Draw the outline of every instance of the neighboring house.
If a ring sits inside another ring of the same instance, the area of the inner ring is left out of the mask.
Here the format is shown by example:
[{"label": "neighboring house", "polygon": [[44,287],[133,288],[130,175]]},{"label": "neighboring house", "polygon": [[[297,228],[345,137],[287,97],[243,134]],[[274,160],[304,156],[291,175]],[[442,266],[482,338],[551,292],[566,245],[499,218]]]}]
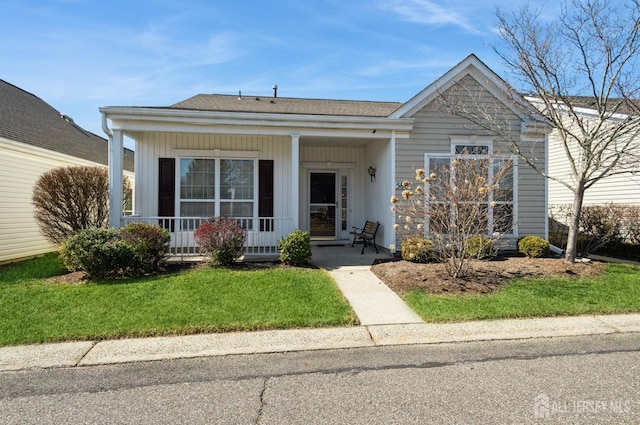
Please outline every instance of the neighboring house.
[{"label": "neighboring house", "polygon": [[[398,182],[413,177],[415,168],[428,168],[435,162],[448,161],[465,147],[477,147],[480,153],[508,151],[495,137],[470,126],[468,121],[442,112],[434,102],[441,93],[453,87],[485,88],[503,107],[501,112],[513,122],[513,135],[529,142],[544,165],[547,126],[534,119],[533,108],[515,105],[510,87],[472,54],[406,103],[288,98],[257,96],[201,94],[168,107],[137,107],[115,106],[101,108],[104,128],[113,146],[110,171],[116,180],[121,174],[121,148],[124,134],[136,142],[136,189],[135,210],[138,217],[124,218],[160,223],[171,230],[175,253],[194,253],[192,231],[204,217],[223,215],[237,217],[249,231],[248,253],[275,252],[276,241],[294,229],[308,230],[313,240],[326,244],[349,242],[351,228],[368,220],[381,222],[376,240],[381,247],[397,243],[393,226],[395,219],[390,209],[391,195],[399,195]],[[534,234],[546,237],[546,181],[527,166],[519,165],[514,161],[509,199],[504,202],[513,214],[512,240],[523,234]],[[121,202],[119,184],[112,184],[112,202]],[[124,220],[117,211],[112,211],[111,224],[118,227]]]},{"label": "neighboring house", "polygon": [[[604,178],[586,190],[582,205],[599,205],[613,203],[636,205],[640,206],[640,164],[634,173],[616,175]],[[549,135],[548,171],[549,175],[571,183],[571,165],[559,136],[558,131],[554,129]],[[571,205],[574,197],[573,192],[556,180],[550,179],[548,185],[548,201],[550,206]],[[589,106],[593,98],[573,98],[576,111],[586,120],[592,120],[596,124],[597,111]],[[532,97],[527,99],[535,105],[541,105],[541,101]],[[619,114],[616,119],[622,119],[626,115]],[[635,144],[636,148],[640,145],[640,141]],[[634,137],[640,138],[640,133]],[[572,152],[576,153],[577,149]]]},{"label": "neighboring house", "polygon": [[[108,161],[108,141],[83,129],[74,123],[72,119],[60,113],[38,97],[0,79],[0,197],[2,201],[0,208],[0,263],[45,253],[56,249],[41,234],[34,216],[32,197],[34,184],[43,173],[58,167],[78,165],[106,166]],[[125,150],[124,155],[124,169],[127,176],[133,179],[133,151]]]}]

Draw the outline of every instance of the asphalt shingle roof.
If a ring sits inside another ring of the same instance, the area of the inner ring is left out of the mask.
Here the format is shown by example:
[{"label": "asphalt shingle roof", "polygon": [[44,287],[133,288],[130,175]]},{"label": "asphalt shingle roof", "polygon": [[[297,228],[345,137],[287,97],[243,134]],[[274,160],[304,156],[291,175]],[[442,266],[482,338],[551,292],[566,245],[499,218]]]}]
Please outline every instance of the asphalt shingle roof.
[{"label": "asphalt shingle roof", "polygon": [[244,95],[240,96],[212,94],[199,94],[171,106],[170,108],[179,109],[224,112],[234,112],[315,115],[374,117],[387,117],[403,104],[394,102],[315,99],[303,98],[269,97],[251,96]]},{"label": "asphalt shingle roof", "polygon": [[[108,165],[108,141],[82,128],[38,97],[1,79],[0,81],[0,137],[91,161],[97,163]],[[124,159],[124,168],[133,172],[133,152],[127,150]]]}]

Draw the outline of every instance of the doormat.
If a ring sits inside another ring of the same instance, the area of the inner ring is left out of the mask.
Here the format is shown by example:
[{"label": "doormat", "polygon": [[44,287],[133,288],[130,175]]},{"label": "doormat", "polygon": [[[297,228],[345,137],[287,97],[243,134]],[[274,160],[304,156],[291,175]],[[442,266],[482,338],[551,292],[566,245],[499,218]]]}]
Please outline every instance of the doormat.
[{"label": "doormat", "polygon": [[342,247],[346,245],[344,244],[319,244],[315,246],[322,247]]}]

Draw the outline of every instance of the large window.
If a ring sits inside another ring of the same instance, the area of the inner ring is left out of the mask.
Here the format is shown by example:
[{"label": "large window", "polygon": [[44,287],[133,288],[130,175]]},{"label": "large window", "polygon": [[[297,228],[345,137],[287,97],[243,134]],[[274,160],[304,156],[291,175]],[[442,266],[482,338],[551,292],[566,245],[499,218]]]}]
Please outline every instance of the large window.
[{"label": "large window", "polygon": [[[491,143],[452,143],[451,154],[425,154],[425,169],[428,175],[432,175],[437,178],[425,186],[430,218],[425,225],[427,232],[448,233],[449,226],[462,223],[466,226],[476,228],[478,233],[491,235],[495,232],[502,234],[515,234],[516,212],[514,205],[515,181],[514,174],[514,158],[507,156],[493,155]],[[486,196],[482,196],[483,190],[480,186],[487,187]],[[478,180],[483,184],[477,185]]]},{"label": "large window", "polygon": [[193,158],[181,158],[179,174],[180,178],[179,193],[180,217],[210,217],[214,216],[255,217],[255,159]]}]

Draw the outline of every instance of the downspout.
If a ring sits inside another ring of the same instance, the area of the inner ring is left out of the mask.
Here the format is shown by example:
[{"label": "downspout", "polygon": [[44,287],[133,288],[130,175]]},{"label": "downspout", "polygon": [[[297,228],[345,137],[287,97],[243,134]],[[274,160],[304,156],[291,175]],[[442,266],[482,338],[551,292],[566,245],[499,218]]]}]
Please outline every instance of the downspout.
[{"label": "downspout", "polygon": [[105,112],[101,112],[101,119],[103,132],[108,136],[109,143],[113,142],[112,141],[113,134],[107,123],[107,117]]}]

